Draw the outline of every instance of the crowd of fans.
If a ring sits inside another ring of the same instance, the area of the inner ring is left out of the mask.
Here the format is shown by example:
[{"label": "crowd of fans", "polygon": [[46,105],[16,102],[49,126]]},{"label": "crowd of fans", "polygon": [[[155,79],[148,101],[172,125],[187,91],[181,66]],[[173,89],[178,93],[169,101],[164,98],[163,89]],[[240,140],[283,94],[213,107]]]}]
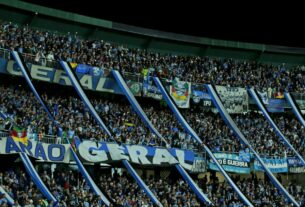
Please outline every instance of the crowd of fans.
[{"label": "crowd of fans", "polygon": [[[296,66],[288,70],[284,64],[278,66],[254,62],[191,56],[168,55],[137,49],[127,48],[121,45],[112,44],[99,40],[84,40],[76,35],[62,35],[20,26],[6,22],[1,22],[0,29],[0,48],[18,51],[24,55],[27,61],[38,64],[53,66],[55,60],[65,60],[72,63],[84,64],[96,66],[102,69],[119,69],[122,73],[129,72],[140,75],[143,69],[148,69],[152,74],[171,79],[177,77],[183,80],[194,82],[207,83],[229,86],[242,86],[254,85],[259,89],[267,91],[284,91],[305,92],[305,66]],[[59,125],[52,123],[44,110],[27,87],[2,83],[0,87],[0,111],[9,116],[9,120],[0,122],[3,128],[10,129],[11,125],[10,119],[19,120],[27,130],[27,138],[40,141],[48,136],[60,143],[67,139],[71,140],[75,137],[92,140],[155,146],[167,145],[148,129],[124,98],[105,98],[90,96],[91,101],[96,110],[111,132],[113,136],[108,136],[99,126],[78,97],[68,92],[59,90],[52,93],[42,93],[42,97]],[[182,112],[187,121],[207,146],[214,152],[238,152],[245,149],[230,129],[226,125],[218,114],[206,111],[201,108],[192,108]],[[55,197],[60,200],[60,206],[79,206],[90,207],[101,206],[99,199],[93,194],[78,173],[68,170],[57,170],[49,174],[46,170],[40,174],[42,179]],[[293,154],[280,140],[267,121],[259,113],[235,114],[233,118],[251,144],[260,154],[268,156],[287,156]],[[101,173],[94,177],[99,186],[114,206],[129,207],[148,207],[153,206],[152,202],[131,178],[126,173],[120,174],[115,171],[112,175]],[[185,132],[169,109],[153,104],[144,104],[143,109],[152,123],[170,146],[185,149],[202,151],[202,147],[195,142],[189,134]],[[41,194],[22,169],[0,171],[0,184],[16,201],[15,207],[48,207],[52,205]],[[174,179],[170,177],[160,179],[155,177],[146,178],[145,182],[165,207],[191,207],[202,206],[183,179]],[[268,179],[264,180],[259,179],[254,175],[250,178],[246,179],[235,176],[235,182],[255,206],[288,206],[285,200]],[[212,175],[196,181],[216,206],[233,207],[245,206],[230,186],[226,183],[219,182],[218,177]],[[304,129],[298,121],[284,114],[272,116],[287,138],[301,155],[305,155],[305,148]],[[290,183],[287,188],[299,203],[305,206],[305,190],[299,185]],[[6,206],[6,200],[0,197],[0,206]]]},{"label": "crowd of fans", "polygon": [[[261,114],[252,112],[247,114],[246,116],[239,116],[234,117],[236,122],[243,133],[253,146],[255,146],[257,151],[261,153],[263,152],[267,152],[267,154],[282,157],[293,154],[285,144],[278,136],[275,131],[267,120]],[[304,130],[300,123],[296,119],[290,118],[287,114],[285,117],[282,113],[281,115],[272,115],[276,124],[284,135],[296,150],[303,156],[305,155],[304,151],[305,147],[304,136]],[[252,135],[255,134],[255,136]]]},{"label": "crowd of fans", "polygon": [[305,130],[304,128],[298,120],[293,116],[281,116],[271,115],[272,118],[275,122],[281,131],[290,142],[297,151],[303,156],[305,156],[305,137],[304,139],[305,134]]},{"label": "crowd of fans", "polygon": [[[167,146],[164,142],[149,130],[133,110],[126,100],[121,98],[114,100],[99,98],[91,98],[92,103],[100,116],[110,130],[113,136],[109,137],[99,126],[90,114],[80,99],[65,92],[65,96],[59,93],[52,95],[43,94],[42,96],[48,107],[61,127],[59,127],[52,123],[43,109],[29,90],[26,90],[22,87],[10,87],[3,85],[0,88],[0,110],[16,120],[18,117],[27,129],[27,135],[29,139],[40,140],[44,137],[52,137],[56,139],[56,142],[61,143],[67,139],[71,140],[76,136],[82,139],[88,139],[102,141],[155,146]],[[190,125],[198,134],[202,141],[215,152],[238,152],[246,149],[239,140],[227,126],[219,115],[212,112],[205,111],[202,107],[183,111],[182,113]],[[260,114],[251,112],[247,114],[240,114],[233,117],[243,133],[257,151],[261,154],[267,156],[277,156],[281,157],[293,155],[292,151],[289,150],[277,135],[266,119]],[[190,150],[202,151],[202,147],[197,143],[192,138],[189,134],[185,132],[169,109],[165,109],[159,106],[145,105],[143,108],[152,123],[170,146]],[[305,144],[304,139],[304,130],[297,120],[291,121],[283,113],[275,120],[278,124],[297,151],[304,155]]]},{"label": "crowd of fans", "polygon": [[[153,146],[165,146],[161,139],[150,132],[133,110],[130,105],[123,101],[117,102],[100,99],[91,99],[92,103],[99,114],[112,133],[114,140],[105,133],[98,125],[84,106],[80,99],[73,96],[52,96],[46,94],[42,95],[43,99],[61,127],[57,127],[49,118],[30,91],[25,90],[21,87],[12,87],[0,86],[0,110],[10,117],[14,117],[15,121],[18,117],[27,129],[28,138],[38,140],[45,136],[55,137],[60,142],[65,141],[66,137],[71,140],[75,135],[82,139],[89,139],[101,141],[116,141],[120,143],[148,145]],[[186,134],[171,115],[169,110],[164,110],[156,112],[156,109],[152,107],[144,107],[144,110],[152,122],[164,137],[167,142],[172,146],[187,149],[195,149],[195,142]],[[160,112],[162,115],[160,118]]]},{"label": "crowd of fans", "polygon": [[[71,169],[65,165],[57,165],[54,171],[40,169],[39,174],[42,180],[53,195],[59,202],[59,207],[84,207],[91,207],[104,206],[98,196],[94,195],[79,172]],[[152,202],[126,171],[118,168],[112,168],[111,171],[102,169],[95,172],[95,181],[108,200],[112,203],[110,206],[123,207],[150,207],[154,206]],[[0,185],[15,201],[14,207],[51,207],[54,203],[46,199],[37,188],[26,173],[22,167],[18,166],[13,169],[0,170]],[[177,176],[170,175],[166,177],[151,176],[144,181],[164,207],[194,207],[207,206],[201,202],[191,190],[187,183]],[[276,188],[271,185],[268,179],[260,179],[254,174],[248,178],[242,178],[238,175],[234,176],[233,179],[242,191],[255,207],[265,207],[290,206],[285,199]],[[195,179],[198,185],[212,202],[214,206],[229,207],[241,207],[245,206],[238,196],[226,182],[220,182],[218,176],[214,173],[206,173],[202,179]],[[305,204],[305,190],[301,185],[289,183],[286,188],[303,207]],[[0,196],[0,207],[7,206],[7,201],[4,196]]]},{"label": "crowd of fans", "polygon": [[304,92],[305,78],[305,66],[296,66],[288,70],[285,64],[278,65],[264,64],[253,61],[242,61],[238,60],[193,56],[185,56],[170,54],[162,54],[145,50],[130,48],[121,45],[113,44],[100,40],[85,40],[74,34],[69,34],[63,35],[46,31],[38,30],[8,22],[2,22],[0,29],[0,48],[18,51],[26,56],[26,60],[35,64],[50,65],[53,61],[64,60],[72,63],[92,65],[104,70],[116,69],[122,72],[129,72],[140,75],[143,69],[149,69],[151,73],[165,78],[172,79],[176,77],[182,80],[198,83],[212,83],[217,85],[234,86],[239,86],[243,87],[252,85],[264,90],[280,92],[286,90],[297,92]]}]

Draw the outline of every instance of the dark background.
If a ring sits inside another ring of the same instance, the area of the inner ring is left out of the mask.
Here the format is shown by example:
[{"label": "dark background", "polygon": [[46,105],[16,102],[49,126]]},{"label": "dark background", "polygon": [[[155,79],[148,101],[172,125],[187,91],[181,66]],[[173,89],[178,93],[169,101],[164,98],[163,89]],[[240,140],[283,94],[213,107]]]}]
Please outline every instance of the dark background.
[{"label": "dark background", "polygon": [[301,9],[305,7],[301,5],[294,5],[292,9],[287,3],[281,5],[280,1],[276,2],[268,2],[269,5],[257,2],[253,3],[249,1],[231,3],[220,2],[208,3],[202,0],[192,1],[185,0],[169,1],[134,1],[130,0],[126,1],[116,1],[110,0],[106,1],[92,0],[81,1],[33,0],[22,0],[24,1],[62,10],[99,18],[126,24],[159,30],[177,33],[228,40],[289,46],[300,47],[305,47],[305,12]]}]

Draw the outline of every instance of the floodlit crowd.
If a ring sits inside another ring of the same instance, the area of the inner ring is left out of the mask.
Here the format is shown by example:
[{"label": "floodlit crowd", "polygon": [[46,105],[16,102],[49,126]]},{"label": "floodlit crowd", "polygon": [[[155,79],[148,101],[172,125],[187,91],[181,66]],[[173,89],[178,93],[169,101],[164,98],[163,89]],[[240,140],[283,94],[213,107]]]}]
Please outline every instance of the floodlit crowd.
[{"label": "floodlit crowd", "polygon": [[289,69],[285,64],[277,65],[259,63],[254,61],[247,61],[194,56],[186,56],[170,54],[163,54],[140,49],[130,48],[125,46],[107,42],[100,40],[85,40],[75,34],[61,34],[48,31],[38,30],[8,22],[2,22],[0,29],[0,48],[17,51],[21,53],[25,56],[26,61],[36,64],[40,64],[52,67],[60,68],[60,66],[53,61],[64,60],[73,63],[94,66],[103,70],[107,70],[116,69],[123,73],[128,72],[135,74],[141,74],[144,69],[149,69],[152,75],[157,75],[168,79],[179,78],[183,80],[195,83],[212,83],[216,85],[233,86],[246,87],[244,86],[252,85],[270,92],[270,95],[275,95],[285,90],[297,92],[304,92],[305,78],[305,66],[298,65]]},{"label": "floodlit crowd", "polygon": [[[52,194],[58,201],[58,207],[90,207],[105,206],[99,196],[95,195],[77,170],[71,169],[66,165],[58,165],[53,171],[49,169],[39,169],[38,172],[40,177]],[[95,181],[102,192],[110,202],[110,206],[125,207],[150,207],[154,206],[151,200],[126,171],[116,168],[110,169],[102,169],[95,173]],[[22,166],[18,166],[13,169],[0,170],[0,184],[3,188],[15,202],[14,207],[51,207],[54,203],[46,199],[35,185],[31,179],[26,173]],[[186,182],[180,177],[170,175],[163,177],[153,176],[143,179],[152,192],[164,207],[192,207],[209,206],[199,200]],[[248,178],[242,178],[238,175],[233,178],[237,185],[245,194],[255,207],[274,206],[291,206],[274,186],[273,187],[267,179],[258,179],[255,174]],[[229,185],[225,182],[220,182],[218,177],[214,173],[210,173],[199,179],[194,180],[212,202],[214,206],[233,207],[242,207],[246,205],[242,201]],[[301,185],[289,183],[286,188],[303,207],[305,204],[305,190]],[[0,207],[8,206],[8,201],[2,193],[0,196]]]},{"label": "floodlit crowd", "polygon": [[[111,137],[101,128],[76,94],[65,92],[62,94],[59,92],[51,94],[43,93],[42,97],[47,106],[59,125],[52,122],[44,110],[31,92],[25,87],[14,86],[5,84],[0,87],[0,110],[11,118],[2,122],[3,128],[11,128],[11,120],[19,120],[22,125],[27,131],[27,137],[34,140],[41,141],[45,138],[57,143],[64,143],[67,139],[71,142],[74,137],[87,140],[113,142],[153,146],[168,146],[198,151],[202,151],[202,146],[195,141],[190,134],[186,132],[177,120],[168,107],[160,106],[157,104],[150,105],[146,103],[142,104],[144,110],[151,122],[161,134],[163,139],[151,132],[124,97],[116,98],[118,97],[110,98],[89,96],[94,107],[110,131]],[[207,146],[214,152],[238,152],[247,149],[226,124],[219,115],[201,108],[192,109],[181,111],[186,120]],[[246,114],[233,115],[233,119],[254,148],[262,155],[282,157],[294,155],[292,151],[288,148],[263,116],[255,112],[250,112]],[[275,115],[275,121],[286,137],[300,154],[304,155],[305,144],[304,133],[304,129],[297,120],[286,114]]]},{"label": "floodlit crowd", "polygon": [[[26,61],[52,67],[59,67],[55,61],[64,60],[72,63],[94,66],[102,70],[118,69],[122,74],[126,72],[141,75],[144,70],[148,70],[150,74],[169,79],[177,78],[196,83],[212,83],[217,85],[245,87],[251,85],[268,92],[270,96],[283,91],[305,92],[305,66],[295,66],[289,69],[284,63],[279,66],[251,61],[165,54],[131,48],[99,40],[85,40],[74,34],[60,34],[35,29],[6,22],[0,23],[0,55],[6,53],[2,49],[15,50],[22,53]],[[124,97],[108,95],[100,96],[89,94],[89,98],[98,114],[110,131],[111,135],[107,134],[91,115],[78,96],[71,89],[61,90],[65,86],[55,86],[59,90],[52,91],[49,86],[38,83],[44,89],[40,95],[57,123],[53,123],[27,86],[23,83],[12,83],[3,76],[0,85],[0,112],[8,117],[0,120],[0,128],[3,132],[11,130],[14,124],[18,124],[26,130],[28,139],[61,143],[76,137],[82,140],[102,141],[153,146],[168,146],[202,152],[204,147],[197,143],[182,127],[167,106],[163,106],[156,101],[149,103],[143,100],[139,100],[144,111],[154,126],[160,133],[163,139],[152,133],[144,122],[139,117]],[[182,115],[207,146],[214,152],[238,152],[247,149],[228,127],[219,115],[202,107],[191,108],[182,111]],[[60,201],[59,206],[66,207],[71,206],[92,207],[103,206],[99,198],[95,196],[79,173],[62,166],[52,172],[44,170],[39,172],[40,176],[53,195]],[[294,155],[278,136],[275,131],[261,114],[254,112],[232,115],[232,117],[247,139],[258,153],[264,156],[272,156],[281,157]],[[100,172],[94,176],[96,182],[113,206],[124,207],[149,207],[154,205],[145,193],[125,171],[122,173],[114,170],[111,172]],[[52,207],[52,202],[46,200],[20,165],[17,169],[0,170],[0,184],[15,201],[14,207]],[[144,178],[145,182],[160,201],[164,207],[195,207],[204,206],[182,178],[168,176],[163,178],[155,177]],[[262,180],[253,175],[246,179],[234,175],[234,181],[256,207],[267,206],[289,206],[284,198],[268,179]],[[226,182],[220,182],[212,172],[209,177],[194,180],[216,206],[227,207],[240,207],[245,205]],[[287,114],[281,113],[272,116],[284,135],[301,155],[305,155],[305,130],[296,119]],[[305,189],[297,183],[289,183],[286,188],[302,206],[305,206]],[[4,195],[0,193],[0,207],[8,205]]]}]

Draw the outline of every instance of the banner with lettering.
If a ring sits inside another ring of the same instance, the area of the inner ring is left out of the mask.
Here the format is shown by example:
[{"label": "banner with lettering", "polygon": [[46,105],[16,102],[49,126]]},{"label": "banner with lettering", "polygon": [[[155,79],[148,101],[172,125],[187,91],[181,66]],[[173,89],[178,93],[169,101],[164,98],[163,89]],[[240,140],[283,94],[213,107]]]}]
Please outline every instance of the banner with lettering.
[{"label": "banner with lettering", "polygon": [[[227,172],[243,173],[246,174],[250,173],[250,162],[241,160],[240,156],[237,154],[218,153],[214,153],[214,154],[218,161]],[[214,160],[210,159],[209,166],[210,169],[219,171],[217,165],[212,161]]]},{"label": "banner with lettering", "polygon": [[287,158],[288,168],[288,172],[291,173],[303,173],[305,168],[304,167],[304,166],[300,160],[297,158],[289,157]]},{"label": "banner with lettering", "polygon": [[136,145],[120,145],[113,143],[86,141],[82,142],[78,142],[76,145],[78,155],[83,161],[95,163],[111,163],[126,160],[130,161],[131,163],[148,166],[170,166],[179,163],[186,169],[191,170],[194,160],[194,155],[193,151],[177,149],[175,148],[166,149],[168,148],[155,147]]},{"label": "banner with lettering", "polygon": [[[273,173],[283,173],[288,172],[288,169],[287,158],[271,158],[273,159],[262,158],[262,159],[265,164],[270,170]],[[254,170],[259,171],[264,171],[264,170],[261,164],[255,158],[254,163]]]},{"label": "banner with lettering", "polygon": [[129,88],[135,97],[136,96],[141,96],[142,87],[142,83],[130,80],[126,80],[126,83]]},{"label": "banner with lettering", "polygon": [[[81,84],[84,88],[89,90],[107,92],[119,94],[123,94],[120,89],[115,80],[109,77],[109,70],[105,70],[101,68],[97,69],[96,67],[92,67],[87,73],[85,70],[76,70],[76,75],[79,79]],[[72,86],[71,82],[66,74],[64,70],[63,70],[27,63],[29,69],[33,78],[33,79],[42,81],[64,85]],[[15,61],[9,60],[10,61],[0,58],[0,73],[9,74],[11,75],[22,76],[22,73],[19,68]],[[137,92],[137,85],[131,84],[132,88]]]},{"label": "banner with lettering", "polygon": [[206,172],[207,168],[207,163],[205,158],[203,157],[195,157],[194,162],[192,166],[192,169],[190,171],[193,173],[201,173]]},{"label": "banner with lettering", "polygon": [[48,162],[58,162],[69,163],[70,159],[70,157],[69,144],[50,144],[39,142],[34,141],[30,139],[28,139],[26,144],[23,142],[18,141],[14,141],[11,137],[6,137],[8,138],[0,138],[0,154],[13,154],[23,152],[30,156],[35,158],[41,160]]}]

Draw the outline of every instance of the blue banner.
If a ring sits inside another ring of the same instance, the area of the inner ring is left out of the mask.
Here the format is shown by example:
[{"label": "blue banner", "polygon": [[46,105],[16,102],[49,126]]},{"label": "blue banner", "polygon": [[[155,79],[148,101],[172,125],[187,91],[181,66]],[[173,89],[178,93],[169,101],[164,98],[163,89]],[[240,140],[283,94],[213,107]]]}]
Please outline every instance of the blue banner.
[{"label": "blue banner", "polygon": [[280,112],[284,112],[284,108],[285,104],[286,103],[284,99],[269,99],[268,102],[268,104],[266,104],[266,109],[267,107],[268,112],[278,113]]},{"label": "blue banner", "polygon": [[210,95],[209,96],[208,92],[196,90],[193,90],[192,93],[192,99],[195,104],[199,104],[199,103],[204,105],[205,106],[210,107],[208,106],[212,106],[212,103]]},{"label": "blue banner", "polygon": [[[288,169],[287,158],[276,158],[270,159],[262,158],[262,161],[263,159],[265,165],[269,168],[272,173],[284,173],[288,172]],[[256,160],[254,162],[254,170],[259,171],[264,171],[264,170],[260,163]]]},{"label": "blue banner", "polygon": [[251,156],[249,150],[247,149],[248,150],[243,151],[245,150],[240,150],[239,155],[239,159],[246,162],[250,162]]},{"label": "blue banner", "polygon": [[27,139],[27,144],[17,141],[10,137],[6,137],[8,138],[0,138],[0,154],[6,154],[25,153],[28,155],[37,159],[43,160],[47,162],[61,162],[68,163],[70,160],[69,145],[67,144],[50,144],[39,142],[29,139]]},{"label": "blue banner", "polygon": [[184,150],[173,148],[169,148],[154,147],[138,145],[120,145],[113,143],[86,141],[80,142],[78,141],[76,145],[78,156],[83,160],[87,162],[98,163],[108,163],[126,160],[130,161],[131,163],[143,165],[151,165],[168,166],[178,164],[178,163],[186,169],[191,170],[193,165],[194,159],[194,152],[189,150]]},{"label": "blue banner", "polygon": [[211,97],[208,93],[208,92],[201,91],[195,90],[192,91],[193,96],[197,97],[204,100],[211,100]]},{"label": "blue banner", "polygon": [[288,167],[288,172],[291,173],[303,173],[305,168],[304,167],[301,161],[297,158],[292,157],[288,157],[287,159]]},{"label": "blue banner", "polygon": [[[109,92],[113,93],[122,94],[122,93],[118,85],[114,79],[108,77],[109,73],[102,69],[97,70],[91,67],[91,69],[81,70],[76,70],[76,74],[82,86],[86,89],[97,91]],[[34,80],[39,80],[63,85],[67,85],[72,86],[71,82],[65,72],[65,71],[57,69],[27,63],[27,67],[30,69],[31,75]],[[0,73],[8,74],[13,75],[22,76],[22,73],[16,62],[11,60],[10,61],[0,58]]]},{"label": "blue banner", "polygon": [[[240,159],[239,155],[235,154],[218,153],[214,153],[214,155],[217,159],[218,161],[226,171],[231,172],[240,173],[244,173],[249,174],[250,172],[250,162],[244,161]],[[217,170],[218,172],[218,168],[215,163],[211,160],[210,160],[209,164],[209,168],[213,170]]]}]

